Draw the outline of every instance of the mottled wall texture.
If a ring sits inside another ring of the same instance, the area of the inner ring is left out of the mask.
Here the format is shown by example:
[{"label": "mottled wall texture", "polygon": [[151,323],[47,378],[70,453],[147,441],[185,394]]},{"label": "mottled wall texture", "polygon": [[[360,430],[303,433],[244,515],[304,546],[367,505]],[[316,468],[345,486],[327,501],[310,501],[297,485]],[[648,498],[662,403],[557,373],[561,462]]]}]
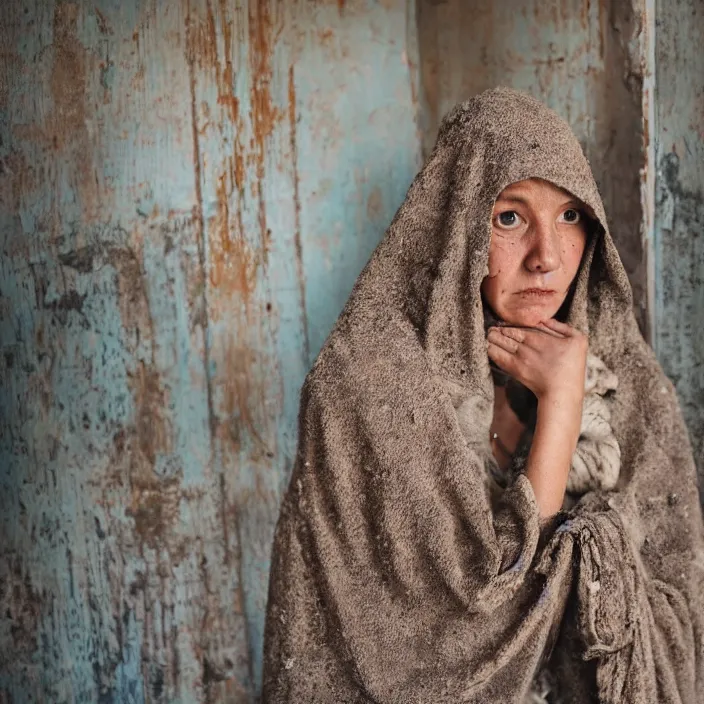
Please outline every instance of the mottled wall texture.
[{"label": "mottled wall texture", "polygon": [[636,294],[637,314],[681,394],[700,460],[704,457],[704,358],[697,332],[704,321],[703,246],[704,121],[702,0],[677,0],[656,9],[642,3],[581,1],[494,3],[483,0],[96,0],[3,0],[0,11],[0,702],[254,702],[259,686],[270,546],[280,499],[294,459],[299,388],[364,263],[389,222],[433,140],[440,117],[451,104],[497,82],[518,86],[548,101],[571,121],[594,166]]},{"label": "mottled wall texture", "polygon": [[666,372],[676,386],[690,431],[700,474],[700,487],[704,490],[704,0],[680,0],[670,3],[657,3],[654,51],[656,98],[654,105],[655,129],[651,137],[654,143],[652,168],[655,172],[654,237],[654,323],[653,346]]},{"label": "mottled wall texture", "polygon": [[0,446],[0,702],[247,702],[258,688],[271,537],[279,503],[294,457],[298,392],[306,371],[419,165],[415,89],[407,35],[413,19],[404,3],[182,0],[107,0],[71,2],[5,0],[2,6],[2,51],[0,160],[2,439]]}]

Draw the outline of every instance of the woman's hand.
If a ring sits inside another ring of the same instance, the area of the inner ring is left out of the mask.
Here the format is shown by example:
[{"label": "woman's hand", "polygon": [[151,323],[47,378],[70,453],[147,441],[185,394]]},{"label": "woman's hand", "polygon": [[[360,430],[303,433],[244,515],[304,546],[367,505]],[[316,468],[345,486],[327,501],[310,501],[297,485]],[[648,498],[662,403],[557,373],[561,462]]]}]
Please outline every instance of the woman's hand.
[{"label": "woman's hand", "polygon": [[521,328],[506,326],[489,328],[487,355],[502,369],[532,391],[540,401],[551,400],[569,401],[581,405],[583,399],[588,341],[586,335],[570,326],[553,319],[548,319],[534,328]]},{"label": "woman's hand", "polygon": [[498,365],[534,393],[538,399],[536,426],[524,474],[532,485],[541,518],[546,519],[558,512],[563,503],[567,479],[580,431],[588,343],[586,335],[567,325],[550,318],[533,329],[510,327],[491,328],[488,335],[488,355]]}]

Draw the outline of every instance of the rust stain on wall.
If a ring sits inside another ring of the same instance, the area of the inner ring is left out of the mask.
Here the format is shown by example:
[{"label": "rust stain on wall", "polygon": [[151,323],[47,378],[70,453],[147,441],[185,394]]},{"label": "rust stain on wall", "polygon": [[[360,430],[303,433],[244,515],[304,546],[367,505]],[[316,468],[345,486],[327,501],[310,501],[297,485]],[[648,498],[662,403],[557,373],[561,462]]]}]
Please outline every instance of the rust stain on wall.
[{"label": "rust stain on wall", "polygon": [[139,363],[136,372],[130,381],[130,388],[134,398],[136,413],[134,427],[128,431],[131,435],[129,446],[130,466],[129,476],[131,499],[127,512],[134,520],[135,532],[142,544],[155,549],[167,547],[174,551],[175,546],[171,530],[178,522],[181,497],[180,476],[176,475],[159,476],[156,471],[158,455],[171,451],[171,440],[172,430],[163,413],[168,404],[158,373],[144,363]]},{"label": "rust stain on wall", "polygon": [[[241,37],[235,42],[231,12],[225,0],[218,0],[219,12],[217,18],[210,2],[206,2],[206,16],[204,21],[199,21],[192,16],[187,5],[187,55],[190,66],[214,71],[217,89],[218,103],[226,108],[232,135],[232,153],[225,157],[234,187],[229,195],[237,198],[237,223],[240,238],[244,237],[241,214],[245,204],[243,199],[245,182],[250,181],[252,193],[257,202],[261,262],[266,268],[270,244],[271,233],[267,225],[266,210],[263,182],[266,176],[266,161],[270,148],[268,141],[278,124],[287,117],[285,112],[275,105],[271,92],[271,83],[273,78],[272,57],[275,41],[269,3],[255,1],[249,2],[247,11],[248,73],[250,81],[249,110],[246,118],[251,127],[251,134],[247,146],[243,145],[242,136],[247,132],[245,118],[242,114],[240,100],[235,94],[234,53],[241,44]],[[221,58],[218,53],[218,18],[221,29],[224,54]],[[232,277],[222,276],[225,264],[221,264],[216,275],[218,281],[232,281]],[[247,169],[250,165],[254,170],[254,179],[247,179]],[[226,126],[216,119],[215,124],[222,133]],[[228,217],[228,228],[233,223]],[[221,235],[220,244],[225,243]]]},{"label": "rust stain on wall", "polygon": [[99,7],[94,7],[94,11],[95,13],[98,26],[100,33],[104,35],[112,35],[113,31],[105,16],[98,8]]},{"label": "rust stain on wall", "polygon": [[[13,150],[4,157],[0,157],[0,205],[7,213],[14,213],[18,219],[23,203],[29,201],[34,197],[39,186],[36,167],[32,165],[21,150]],[[9,228],[3,235],[5,239],[3,250],[4,255],[10,257],[22,256],[29,260],[30,248],[30,239],[25,236],[21,226]]]},{"label": "rust stain on wall", "polygon": [[[224,381],[223,409],[225,418],[219,429],[220,437],[224,448],[230,448],[235,457],[245,451],[250,460],[257,462],[267,457],[272,457],[274,453],[268,452],[266,444],[257,427],[258,423],[252,411],[258,405],[262,411],[265,397],[262,374],[256,372],[268,367],[259,350],[244,344],[240,340],[231,339],[226,349],[224,360],[228,373]],[[255,405],[256,399],[260,402]]]},{"label": "rust stain on wall", "polygon": [[[185,545],[176,538],[173,529],[178,523],[182,494],[180,482],[180,467],[172,467],[168,474],[158,474],[157,467],[159,457],[172,451],[172,428],[164,412],[169,404],[155,362],[151,360],[139,360],[128,381],[135,408],[134,421],[116,435],[114,441],[116,454],[129,457],[128,474],[130,501],[126,514],[133,518],[135,533],[142,547],[168,549],[177,563],[182,557]],[[156,340],[146,287],[146,276],[137,253],[130,246],[110,250],[102,255],[117,271],[118,298],[123,326],[129,346],[145,339],[153,347]],[[88,257],[82,269],[90,271],[98,254],[93,251]],[[121,485],[123,479],[114,477]]]},{"label": "rust stain on wall", "polygon": [[[232,28],[232,20],[230,19],[226,0],[219,0],[220,10],[223,26],[223,37],[225,49],[224,66],[219,68],[218,89],[218,102],[227,106],[230,111],[230,116],[234,127],[240,127],[239,114],[239,102],[234,93],[233,55]],[[209,22],[212,21],[212,9],[208,3]]]},{"label": "rust stain on wall", "polygon": [[22,61],[20,56],[10,48],[9,42],[3,42],[0,46],[0,109],[6,110],[8,105],[10,90],[10,85],[15,75],[19,74],[22,68]]},{"label": "rust stain on wall", "polygon": [[[240,114],[240,101],[234,94],[235,76],[233,70],[234,47],[232,33],[232,20],[230,19],[226,0],[219,0],[221,17],[223,25],[224,57],[224,68],[216,61],[215,69],[218,75],[218,103],[226,106],[229,110],[233,135],[233,153],[229,157],[231,177],[237,191],[238,198],[241,198],[246,176],[245,169],[245,161],[241,139],[244,128],[243,120]],[[244,234],[241,225],[241,203],[238,209],[238,217],[240,224],[240,235]]]},{"label": "rust stain on wall", "polygon": [[217,194],[217,214],[208,221],[209,231],[217,233],[219,248],[213,252],[210,276],[211,284],[226,294],[236,295],[247,310],[256,285],[257,273],[260,259],[252,250],[242,235],[241,211],[238,207],[239,231],[233,231],[230,215],[230,198],[233,190],[227,187],[228,174],[221,174],[218,179]]},{"label": "rust stain on wall", "polygon": [[[42,598],[32,583],[29,572],[25,571],[18,556],[13,561],[5,564],[5,569],[0,572],[0,606],[3,617],[10,623],[9,632],[12,639],[12,647],[10,652],[4,647],[0,653],[0,665],[5,661],[9,664],[15,659],[26,661],[30,660],[37,648],[37,629],[39,624],[42,605]],[[9,642],[4,645],[9,646]]]},{"label": "rust stain on wall", "polygon": [[[206,139],[225,148],[221,166],[196,167],[198,180],[212,178],[212,171],[216,171],[214,187],[216,213],[202,223],[210,244],[207,266],[211,292],[207,306],[209,319],[216,322],[227,314],[229,327],[235,331],[234,338],[222,345],[216,355],[218,367],[228,371],[217,373],[221,406],[212,426],[224,449],[238,457],[243,453],[255,460],[268,456],[260,428],[269,414],[265,402],[267,395],[266,382],[259,370],[272,366],[260,359],[267,313],[272,304],[255,299],[257,282],[267,265],[273,236],[267,222],[265,189],[273,136],[278,126],[288,118],[295,120],[295,90],[288,110],[278,107],[272,95],[273,68],[272,63],[276,37],[269,2],[248,2],[235,14],[225,0],[206,1],[202,20],[192,16],[187,6],[187,55],[192,74],[191,83],[194,127],[195,159],[200,160],[200,143]],[[197,113],[195,103],[199,83],[209,72],[214,78],[220,112],[211,104]],[[244,97],[235,95],[237,70],[246,71],[249,90],[246,110]],[[247,231],[246,215],[253,210],[256,214],[255,232]],[[198,198],[203,213],[202,196]],[[300,223],[298,233],[300,254]],[[295,150],[295,132],[292,137]]]},{"label": "rust stain on wall", "polygon": [[163,410],[168,404],[157,372],[148,368],[144,363],[140,363],[130,385],[137,409],[136,426],[139,454],[146,460],[146,464],[150,469],[147,478],[151,475],[156,461],[157,454],[170,450],[170,430],[163,416]]},{"label": "rust stain on wall", "polygon": [[264,257],[263,263],[265,268],[268,260],[267,251],[267,228],[265,204],[262,183],[265,176],[265,161],[267,153],[267,140],[273,132],[277,123],[283,119],[284,115],[273,103],[271,92],[273,39],[273,30],[269,6],[269,2],[249,1],[249,50],[251,89],[250,93],[252,128],[253,132],[252,143],[256,172],[260,234]]},{"label": "rust stain on wall", "polygon": [[93,221],[98,215],[99,195],[92,167],[92,143],[88,135],[86,107],[86,83],[88,56],[80,41],[77,32],[79,4],[67,2],[56,5],[53,24],[54,37],[50,87],[54,107],[44,127],[44,135],[50,150],[61,153],[70,160],[70,166],[75,169],[76,186],[80,194],[84,220]]},{"label": "rust stain on wall", "polygon": [[296,275],[299,291],[299,303],[304,347],[303,352],[306,363],[309,357],[309,335],[306,308],[305,285],[305,275],[303,261],[301,223],[301,208],[299,188],[296,105],[296,96],[294,67],[291,63],[289,67],[288,84],[288,110],[290,137],[290,148],[293,173],[294,207],[294,243],[296,262]]},{"label": "rust stain on wall", "polygon": [[85,131],[85,101],[84,97],[86,73],[85,60],[85,52],[78,48],[80,44],[77,34],[78,5],[72,3],[57,4],[54,17],[54,58],[50,81],[51,94],[54,102],[55,115],[54,130],[54,146],[59,148],[74,140],[76,134]]},{"label": "rust stain on wall", "polygon": [[367,214],[370,219],[378,218],[382,211],[383,203],[381,190],[377,185],[371,191],[367,199]]}]

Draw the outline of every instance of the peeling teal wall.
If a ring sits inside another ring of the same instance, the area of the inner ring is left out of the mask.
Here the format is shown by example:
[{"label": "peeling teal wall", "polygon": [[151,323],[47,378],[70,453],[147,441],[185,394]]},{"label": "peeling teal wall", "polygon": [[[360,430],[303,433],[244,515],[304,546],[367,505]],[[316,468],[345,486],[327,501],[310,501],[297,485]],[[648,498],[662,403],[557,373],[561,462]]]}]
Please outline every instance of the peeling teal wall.
[{"label": "peeling teal wall", "polygon": [[0,444],[0,702],[248,702],[258,688],[271,537],[281,494],[293,462],[299,387],[364,263],[389,222],[419,165],[410,11],[404,2],[255,2],[236,4],[215,0],[27,3],[13,0],[2,5],[0,100],[0,236],[2,243],[0,302],[2,440]]}]

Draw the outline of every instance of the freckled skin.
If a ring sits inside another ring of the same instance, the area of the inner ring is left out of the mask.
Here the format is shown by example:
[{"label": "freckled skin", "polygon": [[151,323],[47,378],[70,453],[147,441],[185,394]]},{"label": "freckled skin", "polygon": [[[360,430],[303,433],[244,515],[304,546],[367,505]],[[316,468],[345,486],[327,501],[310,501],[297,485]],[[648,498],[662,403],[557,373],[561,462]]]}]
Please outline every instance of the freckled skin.
[{"label": "freckled skin", "polygon": [[[537,400],[536,423],[524,474],[532,486],[541,517],[547,518],[555,514],[563,504],[568,475],[580,430],[588,343],[585,334],[553,318],[566,298],[581,261],[587,238],[587,224],[584,205],[570,194],[545,181],[530,179],[509,185],[498,197],[492,213],[492,232],[489,256],[489,274],[482,283],[482,296],[497,316],[510,325],[490,328],[487,335],[487,354],[496,365],[533,392]],[[509,455],[524,430],[523,425],[509,405],[505,387],[498,386],[495,391],[492,433],[510,442]],[[492,447],[498,462],[511,461],[497,441]],[[540,289],[537,295],[527,289]],[[528,331],[515,326],[535,328]]]},{"label": "freckled skin", "polygon": [[[587,239],[587,227],[583,204],[571,194],[542,179],[529,179],[508,185],[497,198],[492,214],[492,234],[489,256],[489,274],[482,283],[481,290],[486,301],[496,315],[505,322],[516,325],[533,326],[555,315],[566,298],[571,284],[578,270]],[[532,296],[521,292],[528,288],[551,289],[555,291],[554,295]]]}]

